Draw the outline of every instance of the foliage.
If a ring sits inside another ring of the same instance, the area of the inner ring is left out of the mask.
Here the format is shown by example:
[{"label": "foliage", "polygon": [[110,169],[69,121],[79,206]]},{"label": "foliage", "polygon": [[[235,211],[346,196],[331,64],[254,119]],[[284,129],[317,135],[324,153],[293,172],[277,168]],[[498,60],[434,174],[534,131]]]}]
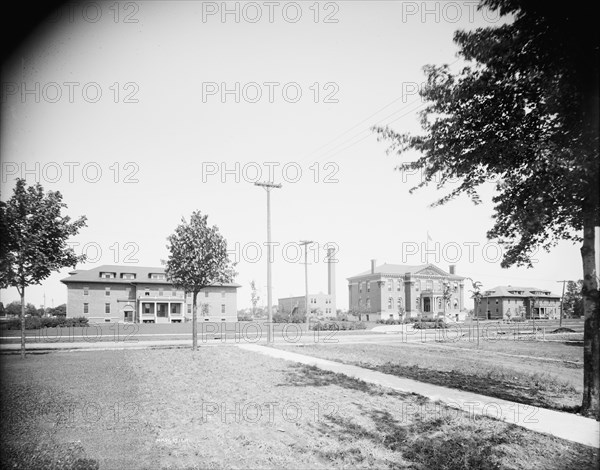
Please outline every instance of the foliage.
[{"label": "foliage", "polygon": [[582,293],[583,285],[583,280],[578,280],[577,282],[573,281],[568,281],[566,286],[563,304],[564,315],[577,318],[583,315],[583,297]]},{"label": "foliage", "polygon": [[366,329],[366,323],[359,321],[360,322],[346,321],[328,321],[326,322],[318,322],[311,324],[310,329],[320,331],[329,331],[352,330],[361,330]]},{"label": "foliage", "polygon": [[[89,319],[86,317],[82,317],[66,318],[61,316],[56,318],[50,317],[44,317],[33,316],[25,318],[25,329],[53,328],[54,327],[84,327],[89,325]],[[19,318],[13,318],[0,324],[0,329],[11,330],[18,330],[21,326],[21,322]]]},{"label": "foliage", "polygon": [[188,224],[183,217],[181,224],[175,229],[175,233],[168,237],[169,259],[163,262],[166,266],[165,270],[167,277],[177,288],[193,294],[193,349],[197,350],[197,294],[204,288],[211,286],[231,283],[236,275],[234,268],[235,264],[229,260],[226,239],[219,233],[218,226],[209,227],[207,223],[208,216],[196,211],[192,214]]},{"label": "foliage", "polygon": [[75,267],[77,263],[85,260],[85,256],[78,256],[67,244],[68,238],[77,234],[81,228],[86,226],[85,215],[72,222],[70,217],[61,215],[62,209],[68,207],[62,201],[62,195],[57,191],[50,191],[45,194],[43,188],[39,183],[34,186],[26,187],[25,179],[17,179],[13,196],[6,202],[0,201],[1,237],[3,246],[0,261],[0,288],[16,287],[21,296],[27,286],[39,284],[53,272],[65,267]]},{"label": "foliage", "polygon": [[583,301],[586,320],[584,338],[584,395],[582,413],[600,418],[600,302],[594,254],[595,227],[600,225],[599,130],[600,45],[592,16],[586,8],[572,9],[558,3],[522,0],[480,0],[480,6],[514,16],[514,21],[500,26],[455,32],[454,39],[459,48],[458,55],[468,63],[460,71],[453,73],[448,65],[425,65],[426,85],[420,93],[427,105],[421,114],[422,135],[398,133],[389,128],[376,128],[379,137],[392,143],[387,152],[404,153],[415,150],[421,154],[416,161],[399,165],[402,170],[420,170],[424,178],[412,191],[436,181],[439,189],[452,183],[452,189],[432,205],[441,205],[465,193],[476,204],[481,203],[478,191],[484,183],[495,180],[494,223],[487,236],[505,246],[501,266],[532,266],[532,255],[539,247],[549,252],[561,239],[580,243],[584,276]]}]

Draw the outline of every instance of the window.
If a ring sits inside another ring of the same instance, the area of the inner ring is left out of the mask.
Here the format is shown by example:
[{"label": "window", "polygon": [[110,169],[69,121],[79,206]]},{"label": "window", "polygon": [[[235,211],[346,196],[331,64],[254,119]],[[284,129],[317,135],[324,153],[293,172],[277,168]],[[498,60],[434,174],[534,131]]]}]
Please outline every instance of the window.
[{"label": "window", "polygon": [[111,288],[109,287],[105,287],[105,296],[110,296],[110,292]]},{"label": "window", "polygon": [[146,314],[150,314],[151,312],[151,307],[150,309],[151,304],[147,303],[144,303],[144,313]]},{"label": "window", "polygon": [[393,282],[394,284],[393,280],[390,279],[389,282],[388,287],[388,291],[392,291],[393,289]]},{"label": "window", "polygon": [[394,302],[392,297],[389,297],[388,302],[388,309],[393,309],[393,304]]},{"label": "window", "polygon": [[366,307],[370,307],[370,298],[367,298],[366,301]]},{"label": "window", "polygon": [[401,283],[400,279],[398,279],[397,286],[397,291],[401,291]]},{"label": "window", "polygon": [[150,273],[150,278],[152,279],[161,280],[166,278],[164,273]]},{"label": "window", "polygon": [[359,281],[358,286],[359,293],[362,293],[362,282],[360,282]]},{"label": "window", "polygon": [[397,302],[398,302],[398,306],[399,308],[402,307],[403,303],[403,301],[402,297],[398,297]]},{"label": "window", "polygon": [[496,306],[497,304],[498,306],[499,301],[497,298],[495,301]]},{"label": "window", "polygon": [[111,319],[109,318],[105,318],[105,320],[103,321],[107,322],[111,322]]},{"label": "window", "polygon": [[110,303],[105,303],[105,313],[109,314],[110,312]]},{"label": "window", "polygon": [[421,282],[420,280],[416,280],[415,283],[415,290],[418,291],[420,290],[421,286]]},{"label": "window", "polygon": [[150,296],[150,293],[148,288],[146,288],[145,291],[144,295],[146,296]]},{"label": "window", "polygon": [[187,306],[187,312],[188,314],[192,313],[192,306],[193,305],[189,304]]},{"label": "window", "polygon": [[426,283],[426,290],[433,290],[433,281],[431,280],[427,280]]},{"label": "window", "polygon": [[121,273],[121,278],[124,279],[135,279],[135,274],[131,273]]},{"label": "window", "polygon": [[85,314],[89,313],[89,303],[84,303],[83,306],[83,313]]},{"label": "window", "polygon": [[222,304],[221,307],[221,313],[225,313],[225,304]]},{"label": "window", "polygon": [[84,286],[83,291],[83,295],[89,295],[89,286]]},{"label": "window", "polygon": [[360,296],[358,299],[358,306],[360,307],[362,304],[362,300]]},{"label": "window", "polygon": [[370,292],[370,281],[368,281],[367,280],[366,285],[367,292]]},{"label": "window", "polygon": [[116,273],[110,272],[100,272],[100,277],[103,278],[107,279],[111,279],[116,277]]}]

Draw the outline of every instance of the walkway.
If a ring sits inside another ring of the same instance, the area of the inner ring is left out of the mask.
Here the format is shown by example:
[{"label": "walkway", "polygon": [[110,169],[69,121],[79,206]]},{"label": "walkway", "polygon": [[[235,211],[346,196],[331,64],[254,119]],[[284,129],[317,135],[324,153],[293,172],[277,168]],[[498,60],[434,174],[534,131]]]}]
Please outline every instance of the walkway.
[{"label": "walkway", "polygon": [[536,432],[543,433],[596,448],[600,447],[600,422],[574,414],[541,408],[436,385],[429,384],[395,376],[355,366],[255,344],[238,344],[240,348],[274,357],[309,365],[325,370],[355,378],[365,382],[390,388],[398,391],[418,394],[466,412],[471,416],[480,415],[502,420]]}]

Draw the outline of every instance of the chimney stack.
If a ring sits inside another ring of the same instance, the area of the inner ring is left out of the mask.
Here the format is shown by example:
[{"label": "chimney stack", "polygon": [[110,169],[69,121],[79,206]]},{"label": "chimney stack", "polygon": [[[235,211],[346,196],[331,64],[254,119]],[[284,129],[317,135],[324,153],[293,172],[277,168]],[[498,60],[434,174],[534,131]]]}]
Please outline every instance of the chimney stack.
[{"label": "chimney stack", "polygon": [[374,274],[375,273],[376,261],[377,260],[373,259],[371,261],[371,274]]},{"label": "chimney stack", "polygon": [[335,252],[335,248],[328,248],[327,252],[328,256],[328,294],[333,298],[335,298],[335,258],[334,260]]},{"label": "chimney stack", "polygon": [[449,273],[452,275],[456,274],[455,273],[455,265],[453,264],[451,265],[449,265]]}]

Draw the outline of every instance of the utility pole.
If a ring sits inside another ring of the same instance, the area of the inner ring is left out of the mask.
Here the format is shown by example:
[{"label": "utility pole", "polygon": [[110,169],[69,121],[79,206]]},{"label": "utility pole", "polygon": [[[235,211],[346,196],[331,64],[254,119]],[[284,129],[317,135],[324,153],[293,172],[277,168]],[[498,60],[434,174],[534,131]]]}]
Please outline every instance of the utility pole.
[{"label": "utility pole", "polygon": [[267,246],[268,250],[267,261],[267,289],[269,333],[267,337],[268,342],[273,342],[272,333],[272,295],[271,264],[272,263],[271,256],[271,235],[270,212],[270,192],[272,188],[282,188],[281,184],[276,184],[267,182],[261,183],[256,182],[254,186],[261,186],[266,190],[267,194]]},{"label": "utility pole", "polygon": [[561,298],[560,313],[559,327],[562,327],[563,311],[564,294],[565,290],[565,284],[569,281],[567,280],[563,280],[555,282],[561,283],[562,281],[563,286]]},{"label": "utility pole", "polygon": [[308,276],[307,269],[308,263],[307,259],[308,245],[313,243],[313,241],[301,240],[300,245],[306,247],[304,248],[305,254],[305,263],[304,261],[305,267],[305,302],[306,320],[307,334],[308,334],[310,322],[309,318],[310,314],[309,300],[308,295]]}]

